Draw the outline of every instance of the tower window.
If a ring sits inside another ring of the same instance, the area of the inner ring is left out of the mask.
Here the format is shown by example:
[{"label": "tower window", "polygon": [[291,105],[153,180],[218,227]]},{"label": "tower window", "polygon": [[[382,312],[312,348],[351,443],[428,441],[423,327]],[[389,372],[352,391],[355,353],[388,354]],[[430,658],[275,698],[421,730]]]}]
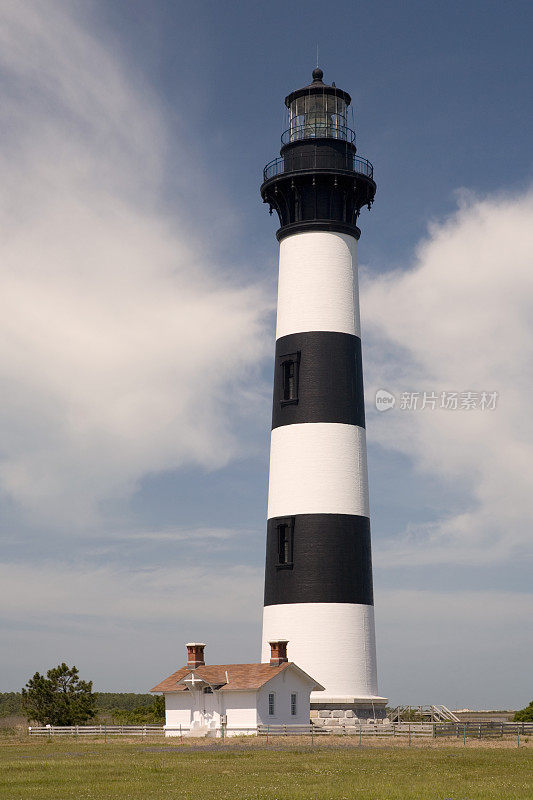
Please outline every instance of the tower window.
[{"label": "tower window", "polygon": [[291,715],[296,717],[297,713],[297,694],[295,693],[291,693]]},{"label": "tower window", "polygon": [[294,517],[280,519],[277,525],[278,563],[278,568],[292,568],[293,564],[293,545],[294,523]]},{"label": "tower window", "polygon": [[283,365],[284,375],[283,373],[284,396],[283,400],[293,400],[297,398],[296,383],[296,362],[291,360],[292,361],[285,361]]},{"label": "tower window", "polygon": [[280,362],[282,385],[281,401],[282,405],[298,402],[298,393],[299,371],[300,353],[287,354],[281,357]]},{"label": "tower window", "polygon": [[275,714],[275,693],[271,692],[273,693],[269,693],[268,698],[268,712],[269,716],[274,716]]}]

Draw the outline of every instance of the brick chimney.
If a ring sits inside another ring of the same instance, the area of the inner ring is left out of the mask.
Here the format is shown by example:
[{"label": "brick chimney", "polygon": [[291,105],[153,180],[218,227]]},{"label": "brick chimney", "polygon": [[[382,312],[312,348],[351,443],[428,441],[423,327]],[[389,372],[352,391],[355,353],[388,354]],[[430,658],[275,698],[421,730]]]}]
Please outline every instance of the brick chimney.
[{"label": "brick chimney", "polygon": [[206,645],[203,643],[188,643],[186,644],[188,655],[187,666],[193,669],[205,665],[204,654],[204,649]]},{"label": "brick chimney", "polygon": [[271,649],[270,665],[277,666],[288,661],[287,654],[287,648],[288,640],[279,639],[281,640],[271,641],[269,642]]}]

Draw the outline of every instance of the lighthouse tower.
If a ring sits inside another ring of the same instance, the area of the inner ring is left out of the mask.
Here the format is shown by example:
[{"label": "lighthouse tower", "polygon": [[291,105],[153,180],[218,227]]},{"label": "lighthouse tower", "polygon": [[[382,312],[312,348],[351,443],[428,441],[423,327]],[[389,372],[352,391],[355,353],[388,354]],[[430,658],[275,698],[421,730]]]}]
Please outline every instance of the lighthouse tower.
[{"label": "lighthouse tower", "polygon": [[349,93],[324,83],[322,70],[316,68],[312,83],[289,94],[284,101],[288,111],[288,129],[283,133],[280,157],[265,165],[261,196],[279,216],[279,280],[269,488],[262,660],[270,660],[269,640],[288,639],[290,658],[327,688],[311,695],[312,716],[325,720],[383,718],[386,699],[378,695],[376,664],[365,429],[356,251],[360,232],[357,223],[361,207],[372,205],[376,188],[370,162],[356,154],[355,134],[348,126]]}]

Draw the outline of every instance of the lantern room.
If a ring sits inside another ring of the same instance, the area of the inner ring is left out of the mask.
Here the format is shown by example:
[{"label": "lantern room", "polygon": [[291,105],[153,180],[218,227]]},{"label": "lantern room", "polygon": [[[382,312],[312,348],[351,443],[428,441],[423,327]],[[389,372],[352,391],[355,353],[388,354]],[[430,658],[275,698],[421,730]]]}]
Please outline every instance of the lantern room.
[{"label": "lantern room", "polygon": [[323,83],[323,71],[318,68],[313,71],[313,82],[307,86],[293,92],[284,99],[288,110],[288,128],[282,136],[282,143],[287,144],[305,139],[320,138],[333,138],[353,143],[355,135],[348,125],[348,109],[351,99],[347,93],[333,85],[329,86]]}]

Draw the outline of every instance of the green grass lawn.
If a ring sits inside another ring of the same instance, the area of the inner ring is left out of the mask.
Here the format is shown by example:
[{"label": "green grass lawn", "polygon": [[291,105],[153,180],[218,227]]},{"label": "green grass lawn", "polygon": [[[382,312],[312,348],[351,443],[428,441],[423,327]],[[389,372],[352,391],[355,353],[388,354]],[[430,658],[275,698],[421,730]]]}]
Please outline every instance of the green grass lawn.
[{"label": "green grass lawn", "polygon": [[492,747],[427,745],[419,741],[414,747],[364,744],[360,749],[355,743],[335,746],[293,746],[277,741],[267,747],[235,743],[194,749],[176,742],[157,740],[130,743],[69,738],[61,740],[6,740],[0,744],[0,800],[82,800],[88,798],[111,800],[161,800],[171,798],[182,800],[209,800],[213,798],[284,800],[310,798],[317,800],[443,800],[527,800],[533,798],[533,748]]}]

